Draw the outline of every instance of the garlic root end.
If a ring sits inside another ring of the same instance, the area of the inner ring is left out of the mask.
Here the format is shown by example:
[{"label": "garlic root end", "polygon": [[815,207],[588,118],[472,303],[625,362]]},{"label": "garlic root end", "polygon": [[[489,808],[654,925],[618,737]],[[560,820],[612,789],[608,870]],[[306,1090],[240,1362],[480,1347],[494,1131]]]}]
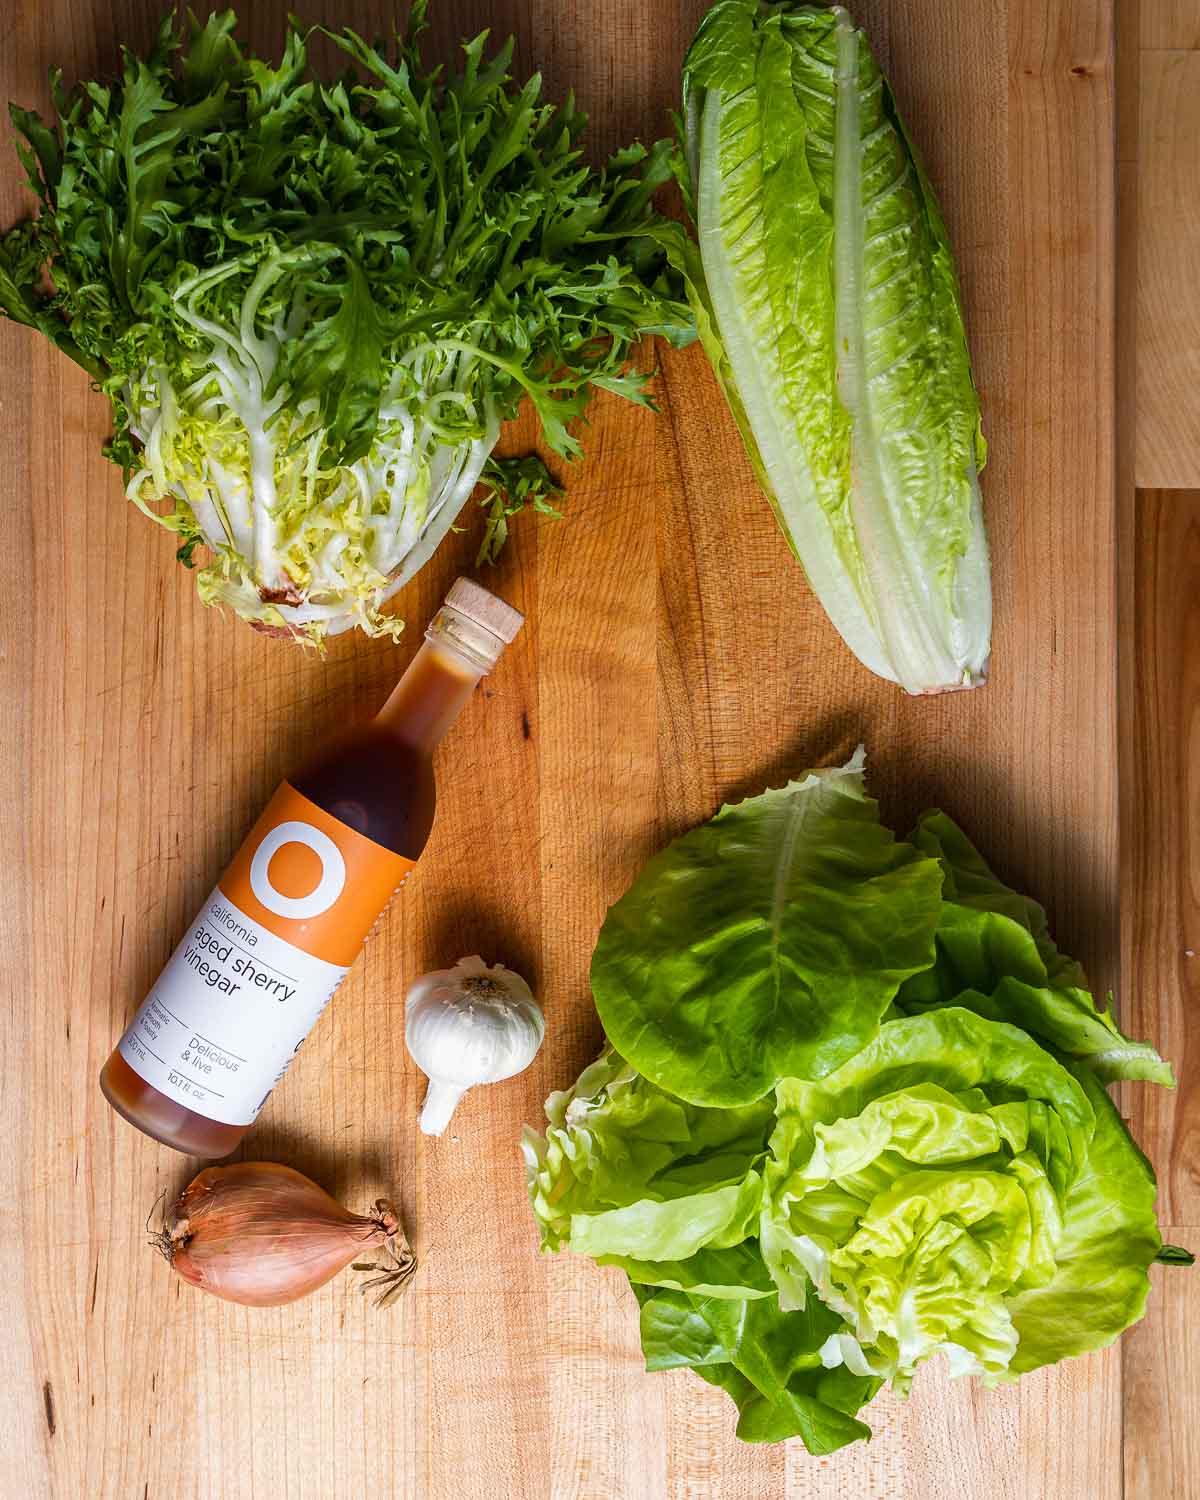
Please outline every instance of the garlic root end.
[{"label": "garlic root end", "polygon": [[441,1136],[465,1090],[435,1079],[430,1079],[419,1121],[420,1129],[427,1135]]}]

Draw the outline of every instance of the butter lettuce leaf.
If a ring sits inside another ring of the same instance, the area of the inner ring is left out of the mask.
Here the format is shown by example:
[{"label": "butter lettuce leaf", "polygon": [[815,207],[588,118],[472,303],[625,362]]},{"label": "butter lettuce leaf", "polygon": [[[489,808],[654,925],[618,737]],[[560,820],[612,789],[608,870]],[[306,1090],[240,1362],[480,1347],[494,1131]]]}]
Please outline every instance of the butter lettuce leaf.
[{"label": "butter lettuce leaf", "polygon": [[[891,1380],[904,1391],[921,1362],[945,1354],[953,1374],[974,1373],[990,1383],[1111,1341],[1141,1314],[1148,1285],[1147,1270],[1161,1243],[1153,1215],[1154,1180],[1090,1069],[1066,1066],[1019,1028],[990,1021],[964,1009],[949,1008],[885,1023],[873,1043],[819,1084],[787,1079],[777,1089],[778,1119],[767,1167],[761,1245],[783,1308],[806,1305],[812,1292],[847,1324],[822,1351],[827,1363]],[[1096,1290],[1087,1292],[1087,1262]]]},{"label": "butter lettuce leaf", "polygon": [[685,1367],[729,1392],[739,1409],[737,1436],[747,1442],[775,1442],[799,1436],[813,1455],[825,1454],[870,1435],[870,1429],[853,1414],[875,1394],[881,1382],[872,1377],[855,1377],[823,1366],[820,1352],[842,1322],[818,1302],[801,1311],[781,1312],[776,1298],[739,1302],[659,1289],[641,1293],[641,1335],[648,1370],[660,1370]]},{"label": "butter lettuce leaf", "polygon": [[703,1248],[735,1246],[756,1233],[761,1204],[761,1169],[773,1120],[773,1101],[767,1098],[740,1109],[714,1110],[692,1105],[669,1095],[641,1075],[609,1047],[569,1090],[547,1100],[548,1126],[544,1136],[527,1129],[523,1144],[532,1203],[546,1249],[567,1248],[599,1258],[625,1257],[644,1262],[682,1262]]},{"label": "butter lettuce leaf", "polygon": [[1005,1378],[1011,1378],[1058,1360],[1104,1347],[1143,1315],[1149,1290],[1147,1266],[1160,1258],[1162,1242],[1154,1211],[1157,1186],[1152,1168],[1131,1137],[1110,1098],[1089,1068],[1076,1064],[1071,1069],[1094,1107],[1095,1123],[1084,1165],[1068,1191],[1062,1213],[1062,1234],[1054,1248],[1055,1270],[1045,1282],[1020,1291],[1010,1299],[1009,1310],[1019,1342]]},{"label": "butter lettuce leaf", "polygon": [[[675,1261],[647,1261],[621,1254],[597,1256],[598,1264],[616,1266],[624,1271],[632,1283],[685,1292],[701,1297],[740,1300],[749,1300],[775,1296],[777,1290],[769,1275],[756,1239],[747,1239],[735,1245],[717,1249],[703,1248],[686,1259]],[[757,1234],[757,1220],[751,1228]]]},{"label": "butter lettuce leaf", "polygon": [[842,768],[818,772],[723,810],[654,857],[605,919],[592,961],[591,983],[599,1015],[612,1044],[641,1074],[682,1099],[710,1106],[743,1106],[766,1095],[781,1077],[822,1077],[868,1043],[902,982],[933,961],[933,936],[941,907],[941,868],[881,825],[876,803],[865,794],[861,754]]},{"label": "butter lettuce leaf", "polygon": [[964,1006],[990,1019],[1014,1023],[1059,1052],[1086,1064],[1104,1084],[1127,1078],[1174,1086],[1174,1073],[1150,1043],[1131,1040],[1117,1027],[1110,1004],[1103,1012],[1097,1008],[1080,964],[1059,951],[1049,933],[1045,912],[1038,903],[1003,884],[957,825],[942,812],[928,812],[921,818],[911,840],[916,847],[939,860],[944,871],[943,904],[936,935],[936,963],[904,983],[897,996],[897,1008],[909,1014],[949,1005]]}]

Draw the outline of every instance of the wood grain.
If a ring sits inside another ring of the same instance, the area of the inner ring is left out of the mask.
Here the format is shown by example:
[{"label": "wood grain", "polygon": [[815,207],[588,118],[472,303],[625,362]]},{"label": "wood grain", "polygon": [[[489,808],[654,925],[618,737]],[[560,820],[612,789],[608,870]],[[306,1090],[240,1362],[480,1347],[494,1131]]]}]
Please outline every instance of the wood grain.
[{"label": "wood grain", "polygon": [[[819,1461],[800,1450],[736,1445],[727,1398],[685,1375],[648,1377],[640,1368],[633,1306],[618,1278],[580,1261],[538,1258],[514,1146],[518,1128],[592,1056],[600,1035],[587,993],[587,963],[602,914],[655,847],[720,804],[867,741],[873,782],[897,826],[933,802],[965,821],[1007,877],[1047,902],[1060,940],[1106,983],[1117,978],[1114,710],[1112,17],[1103,0],[871,1],[859,7],[940,190],[958,259],[992,455],[985,481],[998,604],[993,677],[985,691],[914,703],[872,678],[849,657],[810,596],[758,492],[701,352],[654,350],[660,418],[600,400],[562,523],[522,522],[492,584],[528,614],[527,629],[443,748],[439,824],[423,862],[247,1142],[245,1154],[291,1161],[356,1208],[387,1188],[399,1192],[424,1269],[409,1297],[385,1317],[368,1310],[345,1277],[296,1307],[254,1313],[205,1300],[173,1282],[142,1244],[145,1212],[190,1170],[110,1115],[93,1080],[114,1039],[272,787],[314,739],[379,703],[415,648],[343,639],[317,660],[200,608],[161,536],[120,499],[117,476],[99,456],[105,412],[76,371],[23,331],[0,325],[6,455],[0,529],[9,794],[0,824],[23,874],[1,894],[9,1192],[0,1195],[0,1308],[13,1337],[0,1446],[0,1492],[27,1497],[338,1500],[353,1495],[443,1500],[469,1485],[490,1500],[756,1500],[769,1496],[915,1500],[953,1485],[963,1500],[1120,1496],[1120,1354],[1097,1355],[992,1395],[928,1371],[911,1403],[876,1402],[874,1443]],[[704,3],[454,0],[437,6],[436,49],[487,24],[517,33],[520,66],[543,65],[552,92],[573,84],[595,119],[594,149],[665,132],[681,57]],[[403,989],[419,971],[476,949],[528,972],[547,1006],[548,1042],[535,1068],[514,1083],[467,1097],[450,1136],[431,1144],[413,1128],[421,1086],[402,1048]],[[117,38],[144,45],[160,8],[146,0],[15,0],[0,25],[4,93],[37,104],[51,60],[84,77],[114,65]],[[406,593],[405,613],[418,626],[474,551],[467,534],[448,545]],[[382,30],[389,5],[306,6],[307,15]],[[286,6],[248,7],[253,45],[271,47]],[[22,202],[12,165],[0,178],[6,224]]]},{"label": "wood grain", "polygon": [[1141,54],[1140,113],[1138,136],[1138,297],[1136,482],[1141,489],[1200,487],[1200,310],[1194,251],[1200,240],[1200,50],[1143,50]]},{"label": "wood grain", "polygon": [[[1200,9],[1168,0],[1143,0],[1120,11],[1119,167],[1119,426],[1120,738],[1123,1015],[1133,1034],[1150,1035],[1175,1064],[1180,1088],[1172,1094],[1132,1084],[1120,1090],[1123,1111],[1159,1171],[1159,1218],[1179,1221],[1162,1231],[1168,1240],[1196,1249],[1196,1153],[1195,1137],[1197,1060],[1186,1022],[1196,978],[1188,956],[1192,928],[1200,928],[1194,715],[1200,640],[1194,588],[1200,556],[1200,496],[1138,491],[1134,486],[1149,432],[1162,447],[1161,390],[1146,391],[1138,352],[1145,287],[1137,271],[1147,252],[1156,275],[1165,234],[1186,235],[1188,205],[1155,204],[1166,220],[1139,222],[1139,179],[1163,193],[1162,122],[1173,129],[1163,88],[1165,53],[1139,51],[1139,46],[1187,45],[1180,23],[1186,10],[1200,23]],[[1153,1270],[1148,1316],[1123,1340],[1123,1468],[1126,1500],[1151,1500],[1200,1491],[1200,1458],[1190,1400],[1194,1382],[1190,1364],[1197,1331],[1197,1284],[1194,1274],[1160,1266]],[[1194,390],[1184,393],[1183,426],[1200,421],[1200,403]],[[1163,327],[1152,322],[1150,333],[1161,346]]]},{"label": "wood grain", "polygon": [[1175,1065],[1180,1085],[1173,1094],[1158,1090],[1131,1090],[1132,1119],[1139,1138],[1150,1143],[1160,1180],[1160,1216],[1170,1223],[1200,1226],[1200,1050],[1190,1021],[1200,1000],[1200,694],[1200,494],[1140,492],[1137,501],[1133,668],[1129,696],[1131,715],[1124,768],[1129,806],[1124,854],[1127,911],[1137,916],[1126,925],[1126,1018],[1137,1035],[1151,1034]]},{"label": "wood grain", "polygon": [[1192,49],[1200,47],[1200,7],[1195,0],[1142,0],[1140,8],[1140,46],[1145,49]]},{"label": "wood grain", "polygon": [[[1194,1275],[1161,1265],[1151,1270],[1152,1294],[1148,1316],[1127,1336],[1124,1362],[1125,1378],[1124,1474],[1127,1500],[1158,1500],[1162,1497],[1189,1497],[1200,1492],[1200,1430],[1189,1401],[1179,1394],[1195,1392],[1200,1374],[1200,1282]],[[1200,1255],[1200,1229],[1176,1225],[1163,1227],[1165,1238]]]}]

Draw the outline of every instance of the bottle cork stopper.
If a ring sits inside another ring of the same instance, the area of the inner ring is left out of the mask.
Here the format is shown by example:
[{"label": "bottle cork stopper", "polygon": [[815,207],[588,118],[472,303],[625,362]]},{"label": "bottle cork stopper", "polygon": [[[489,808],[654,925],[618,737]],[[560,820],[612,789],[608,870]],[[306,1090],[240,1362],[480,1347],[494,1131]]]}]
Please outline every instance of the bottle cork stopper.
[{"label": "bottle cork stopper", "polygon": [[459,577],[452,586],[445,599],[446,604],[507,644],[513,641],[524,623],[523,614],[469,578]]}]

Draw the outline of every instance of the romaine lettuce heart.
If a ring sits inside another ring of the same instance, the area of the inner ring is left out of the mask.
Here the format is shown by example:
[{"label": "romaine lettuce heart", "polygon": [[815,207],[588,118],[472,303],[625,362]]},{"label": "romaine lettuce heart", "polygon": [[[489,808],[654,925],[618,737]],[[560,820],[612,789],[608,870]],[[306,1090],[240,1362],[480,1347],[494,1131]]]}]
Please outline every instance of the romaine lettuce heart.
[{"label": "romaine lettuce heart", "polygon": [[843,8],[721,0],[705,16],[684,65],[684,188],[697,230],[702,268],[688,271],[698,330],[783,529],[832,622],[864,665],[915,694],[973,686],[985,677],[990,648],[991,594],[978,474],[986,457],[952,257],[937,202],[868,45]]}]

